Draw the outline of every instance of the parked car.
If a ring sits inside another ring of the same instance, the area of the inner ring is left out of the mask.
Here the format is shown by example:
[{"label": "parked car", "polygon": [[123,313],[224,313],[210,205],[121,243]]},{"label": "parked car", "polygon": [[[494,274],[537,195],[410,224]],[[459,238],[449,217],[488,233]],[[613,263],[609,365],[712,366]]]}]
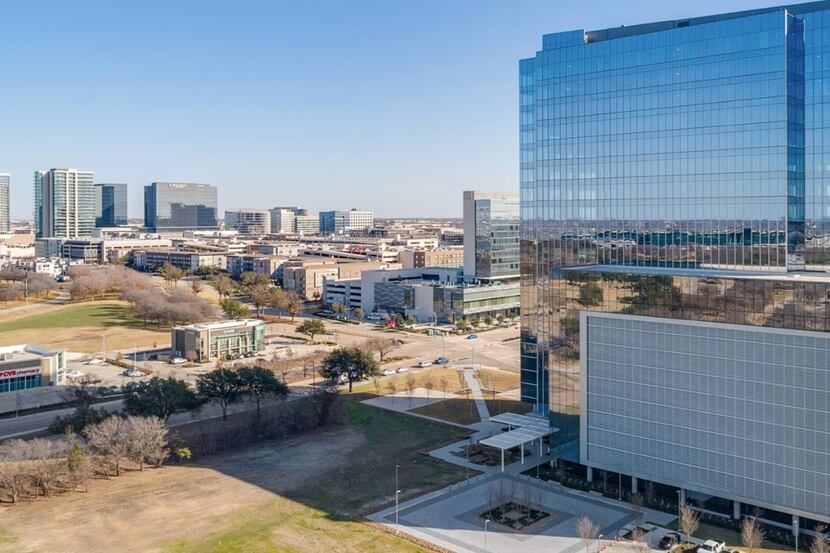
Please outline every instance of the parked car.
[{"label": "parked car", "polygon": [[122,374],[127,377],[136,378],[145,376],[145,373],[141,371],[130,369],[125,369]]},{"label": "parked car", "polygon": [[387,368],[382,371],[382,375],[385,376],[389,376],[394,375],[396,371],[395,370],[391,368]]},{"label": "parked car", "polygon": [[395,371],[398,373],[403,373],[408,371],[409,369],[406,367],[400,367]]},{"label": "parked car", "polygon": [[89,360],[84,364],[91,365],[102,365],[106,362],[103,359],[99,358],[93,358]]},{"label": "parked car", "polygon": [[440,365],[444,365],[449,363],[449,359],[445,357],[439,357],[433,362],[436,364]]},{"label": "parked car", "polygon": [[433,364],[432,363],[427,361],[420,361],[417,366],[420,368],[424,368],[429,367]]},{"label": "parked car", "polygon": [[478,338],[478,335],[476,334],[471,334],[467,336],[468,341],[469,340],[476,339]]},{"label": "parked car", "polygon": [[170,363],[176,365],[181,365],[186,363],[187,361],[186,359],[178,357],[174,357],[174,358],[170,360]]},{"label": "parked car", "polygon": [[681,538],[679,534],[673,532],[669,532],[660,540],[659,544],[659,548],[663,550],[668,550],[677,545],[681,543]]},{"label": "parked car", "polygon": [[76,369],[77,370],[72,370],[67,373],[67,377],[72,378],[79,378],[83,376],[85,374],[81,371]]},{"label": "parked car", "polygon": [[697,548],[696,553],[722,553],[725,547],[725,543],[712,540],[706,540],[702,545]]}]

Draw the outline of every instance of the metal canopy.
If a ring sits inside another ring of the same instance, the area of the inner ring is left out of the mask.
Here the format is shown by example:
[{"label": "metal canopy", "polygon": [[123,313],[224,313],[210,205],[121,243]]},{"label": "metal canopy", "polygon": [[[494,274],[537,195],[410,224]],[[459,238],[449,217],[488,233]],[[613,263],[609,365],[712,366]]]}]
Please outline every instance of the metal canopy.
[{"label": "metal canopy", "polygon": [[504,451],[516,447],[520,447],[521,453],[521,463],[524,464],[524,445],[539,439],[539,455],[542,456],[542,445],[544,437],[559,430],[552,428],[547,420],[542,418],[512,413],[507,413],[490,417],[490,421],[502,424],[507,424],[511,429],[507,432],[480,440],[480,444],[501,450],[501,470],[504,471]]}]

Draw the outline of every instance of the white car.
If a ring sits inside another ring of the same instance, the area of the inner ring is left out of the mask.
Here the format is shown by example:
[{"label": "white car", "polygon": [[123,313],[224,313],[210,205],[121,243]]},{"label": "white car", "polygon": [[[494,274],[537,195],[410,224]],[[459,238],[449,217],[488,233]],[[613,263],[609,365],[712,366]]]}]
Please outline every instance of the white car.
[{"label": "white car", "polygon": [[702,545],[697,548],[696,553],[720,553],[724,550],[725,546],[725,542],[720,542],[713,540],[706,540]]},{"label": "white car", "polygon": [[82,371],[78,370],[72,370],[67,373],[67,377],[72,378],[79,378],[83,376],[84,374]]},{"label": "white car", "polygon": [[141,371],[136,370],[126,369],[122,374],[127,377],[136,378],[145,376],[145,373]]},{"label": "white car", "polygon": [[431,367],[432,363],[428,361],[422,361],[418,363],[418,367],[421,368]]},{"label": "white car", "polygon": [[183,358],[175,357],[170,362],[171,364],[178,365],[182,365],[188,362],[187,361],[187,360]]},{"label": "white car", "polygon": [[409,369],[406,367],[400,367],[395,371],[398,373],[403,373],[408,371]]},{"label": "white car", "polygon": [[382,375],[385,376],[389,376],[394,375],[396,371],[393,369],[389,368],[382,370]]},{"label": "white car", "polygon": [[91,365],[102,365],[106,362],[103,359],[99,358],[94,358],[89,360],[84,364]]}]

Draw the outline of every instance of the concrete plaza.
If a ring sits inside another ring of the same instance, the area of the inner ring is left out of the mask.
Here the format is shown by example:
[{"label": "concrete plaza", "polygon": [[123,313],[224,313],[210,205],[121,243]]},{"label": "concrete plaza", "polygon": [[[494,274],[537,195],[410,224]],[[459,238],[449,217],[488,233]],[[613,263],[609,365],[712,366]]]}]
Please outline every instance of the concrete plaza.
[{"label": "concrete plaza", "polygon": [[[629,505],[599,496],[569,489],[523,476],[495,473],[475,478],[400,504],[398,512],[399,530],[459,553],[510,553],[518,551],[525,553],[582,553],[587,547],[577,534],[577,519],[587,515],[600,529],[603,544],[611,545],[611,549],[622,551],[631,544],[614,544],[614,538],[621,528],[635,519]],[[532,486],[540,492],[542,509],[550,515],[520,532],[490,521],[487,529],[485,546],[484,520],[480,515],[488,510],[489,490],[500,485],[515,490],[517,502],[521,502],[525,486]],[[676,518],[671,515],[645,509],[644,521],[664,526]],[[391,507],[370,517],[395,529],[395,508]],[[601,545],[598,541],[590,546],[590,551],[597,551]]]}]

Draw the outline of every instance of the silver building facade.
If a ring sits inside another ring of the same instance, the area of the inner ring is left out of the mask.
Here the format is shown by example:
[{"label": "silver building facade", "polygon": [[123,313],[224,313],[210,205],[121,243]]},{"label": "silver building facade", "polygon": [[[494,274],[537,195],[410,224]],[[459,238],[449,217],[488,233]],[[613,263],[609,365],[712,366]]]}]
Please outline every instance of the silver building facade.
[{"label": "silver building facade", "polygon": [[93,172],[58,168],[46,171],[36,171],[34,176],[35,198],[35,213],[36,233],[39,238],[78,238],[91,236],[95,223],[95,192],[93,182]]},{"label": "silver building facade", "polygon": [[0,233],[6,233],[10,232],[10,182],[11,178],[9,174],[0,173]]},{"label": "silver building facade", "polygon": [[145,227],[154,232],[179,232],[187,230],[218,230],[219,226],[217,210],[217,189],[214,185],[195,183],[154,182],[144,188],[144,199]]},{"label": "silver building facade", "polygon": [[830,447],[826,433],[830,390],[827,386],[830,274],[830,161],[826,161],[824,72],[830,69],[830,2],[807,4],[593,31],[580,30],[544,35],[538,54],[520,62],[521,293],[522,313],[521,358],[522,399],[549,416],[554,427],[553,451],[560,459],[617,475],[634,490],[645,481],[677,488],[682,501],[697,494],[696,505],[704,509],[722,499],[732,503],[728,517],[758,507],[787,516],[830,521],[826,477]]}]

